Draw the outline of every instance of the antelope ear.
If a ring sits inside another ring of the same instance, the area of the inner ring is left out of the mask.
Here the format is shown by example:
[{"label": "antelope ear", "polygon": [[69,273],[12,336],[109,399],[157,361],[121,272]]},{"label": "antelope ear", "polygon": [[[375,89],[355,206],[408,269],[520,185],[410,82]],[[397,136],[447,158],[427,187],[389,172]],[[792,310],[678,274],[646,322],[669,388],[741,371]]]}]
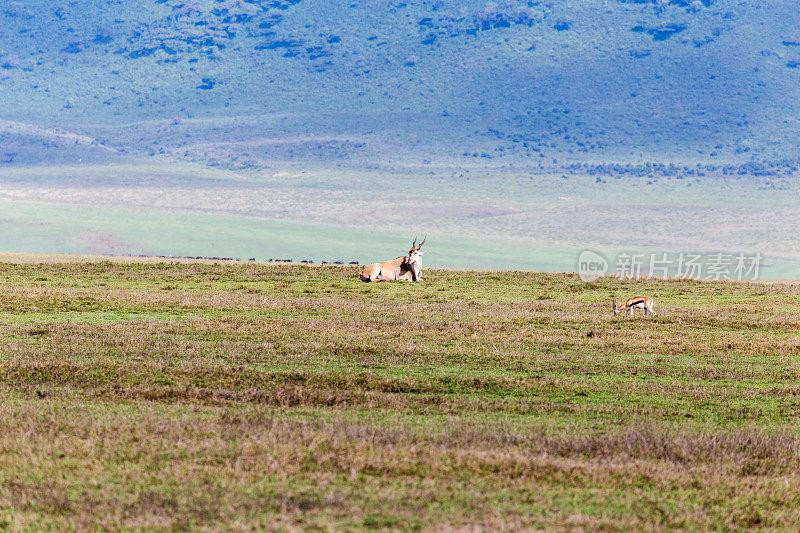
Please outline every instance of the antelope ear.
[{"label": "antelope ear", "polygon": [[419,250],[416,252],[420,255],[424,255],[427,251],[428,250],[424,251],[419,251]]}]

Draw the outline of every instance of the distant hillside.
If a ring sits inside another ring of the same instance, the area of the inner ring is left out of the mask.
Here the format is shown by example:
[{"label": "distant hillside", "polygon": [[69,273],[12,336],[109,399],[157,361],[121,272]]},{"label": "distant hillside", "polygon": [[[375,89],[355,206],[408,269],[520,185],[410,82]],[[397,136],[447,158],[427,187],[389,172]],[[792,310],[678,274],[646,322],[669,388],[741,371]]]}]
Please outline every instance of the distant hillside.
[{"label": "distant hillside", "polygon": [[[373,163],[393,158],[465,164],[495,160],[536,167],[581,163],[636,163],[653,161],[717,165],[795,160],[800,156],[800,13],[792,2],[740,2],[717,0],[518,1],[454,0],[389,1],[273,0],[28,0],[3,3],[0,13],[0,118],[34,128],[0,126],[0,165],[120,158],[127,154],[176,158],[237,169],[276,160],[299,159]],[[68,143],[54,128],[80,135]]]}]

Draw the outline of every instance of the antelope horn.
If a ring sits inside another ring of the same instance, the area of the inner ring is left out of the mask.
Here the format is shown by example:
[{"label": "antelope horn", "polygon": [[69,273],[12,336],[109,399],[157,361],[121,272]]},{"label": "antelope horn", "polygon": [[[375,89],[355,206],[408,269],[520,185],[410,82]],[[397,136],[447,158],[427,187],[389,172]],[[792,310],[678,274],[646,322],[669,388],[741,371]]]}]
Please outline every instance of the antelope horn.
[{"label": "antelope horn", "polygon": [[427,238],[427,236],[426,234],[423,240],[419,245],[417,248],[419,250],[425,242]]},{"label": "antelope horn", "polygon": [[417,238],[416,236],[412,245],[412,249],[416,249],[416,244]]}]

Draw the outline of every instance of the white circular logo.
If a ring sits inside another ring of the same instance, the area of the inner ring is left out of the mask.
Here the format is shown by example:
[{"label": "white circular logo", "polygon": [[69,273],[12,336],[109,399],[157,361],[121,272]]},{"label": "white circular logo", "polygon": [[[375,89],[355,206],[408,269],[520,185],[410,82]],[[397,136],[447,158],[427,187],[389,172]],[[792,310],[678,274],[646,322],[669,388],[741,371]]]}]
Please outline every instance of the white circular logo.
[{"label": "white circular logo", "polygon": [[577,271],[581,280],[588,283],[594,281],[607,273],[609,266],[608,261],[600,254],[591,250],[584,250],[578,257]]}]

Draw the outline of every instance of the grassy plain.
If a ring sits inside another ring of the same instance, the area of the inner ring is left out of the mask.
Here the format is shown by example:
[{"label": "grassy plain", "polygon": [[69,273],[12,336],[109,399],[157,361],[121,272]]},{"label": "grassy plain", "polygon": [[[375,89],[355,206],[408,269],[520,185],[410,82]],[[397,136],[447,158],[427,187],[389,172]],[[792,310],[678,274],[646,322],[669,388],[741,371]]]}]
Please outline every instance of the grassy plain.
[{"label": "grassy plain", "polygon": [[[0,529],[235,529],[378,528],[425,529],[479,525],[494,529],[542,528],[549,529],[796,529],[800,524],[800,335],[800,284],[790,283],[623,282],[608,278],[588,286],[569,274],[428,270],[421,284],[366,284],[356,281],[356,268],[195,262],[163,263],[122,261],[0,264]],[[612,318],[610,295],[654,294],[657,318]]]}]

